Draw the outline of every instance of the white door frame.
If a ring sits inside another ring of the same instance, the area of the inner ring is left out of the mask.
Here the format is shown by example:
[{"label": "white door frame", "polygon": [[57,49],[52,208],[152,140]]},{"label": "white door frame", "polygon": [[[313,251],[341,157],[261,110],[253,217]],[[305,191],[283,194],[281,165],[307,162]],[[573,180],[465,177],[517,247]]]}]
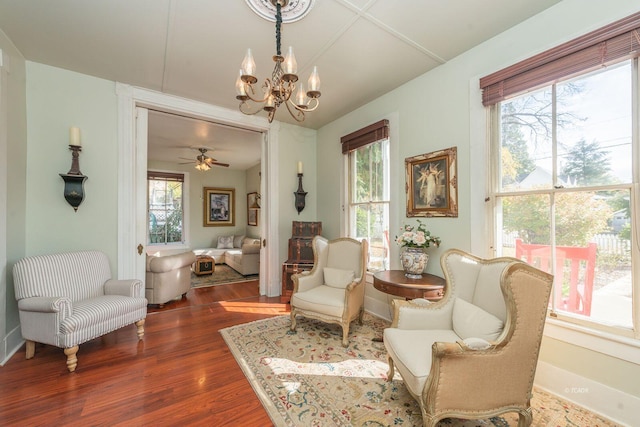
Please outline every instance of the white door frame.
[{"label": "white door frame", "polygon": [[270,220],[278,217],[277,198],[269,197],[277,194],[277,174],[270,173],[277,170],[278,134],[277,122],[272,125],[263,117],[245,115],[239,112],[208,104],[116,82],[116,92],[118,99],[118,255],[118,278],[134,278],[144,279],[144,261],[145,249],[140,256],[137,250],[138,245],[146,246],[146,242],[139,242],[138,218],[137,205],[139,197],[146,197],[138,194],[136,183],[139,168],[146,170],[146,158],[137,150],[136,135],[136,107],[154,108],[205,119],[262,132],[266,135],[262,143],[263,162],[261,161],[263,205],[263,243],[269,242],[268,250],[261,250],[260,294],[270,296],[280,295],[279,271],[280,267],[277,255],[279,253],[278,222]]}]

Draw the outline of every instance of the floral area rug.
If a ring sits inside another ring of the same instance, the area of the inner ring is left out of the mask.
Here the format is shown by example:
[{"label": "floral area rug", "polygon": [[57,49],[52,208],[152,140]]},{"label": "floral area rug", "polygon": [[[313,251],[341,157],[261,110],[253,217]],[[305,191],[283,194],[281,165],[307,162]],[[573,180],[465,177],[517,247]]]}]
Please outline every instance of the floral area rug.
[{"label": "floral area rug", "polygon": [[[398,373],[392,382],[386,381],[388,367],[383,343],[372,341],[373,337],[380,337],[388,322],[366,314],[363,326],[353,322],[349,338],[350,344],[348,348],[341,347],[341,330],[339,326],[299,317],[296,333],[289,331],[290,321],[288,316],[281,316],[227,328],[220,331],[226,342],[276,426],[422,426],[422,419],[418,404],[408,393]],[[532,403],[534,414],[533,426],[612,426],[616,425],[578,407],[535,388]],[[469,420],[447,419],[440,421],[439,426],[471,427],[490,426],[502,427],[517,425],[518,418],[516,413],[484,420]]]},{"label": "floral area rug", "polygon": [[211,274],[198,276],[191,272],[191,287],[193,288],[213,286],[230,283],[251,281],[258,280],[259,275],[254,275],[244,276],[232,268],[225,264],[215,264],[215,271]]}]

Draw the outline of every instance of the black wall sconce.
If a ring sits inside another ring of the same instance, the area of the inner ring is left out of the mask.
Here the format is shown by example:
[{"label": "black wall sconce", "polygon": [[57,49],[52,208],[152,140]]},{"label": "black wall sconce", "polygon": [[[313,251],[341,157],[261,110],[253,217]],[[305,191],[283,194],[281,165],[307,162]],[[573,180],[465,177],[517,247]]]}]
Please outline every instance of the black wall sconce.
[{"label": "black wall sconce", "polygon": [[70,139],[69,148],[72,153],[72,159],[71,168],[67,174],[59,174],[65,182],[64,192],[64,196],[67,201],[73,208],[75,212],[84,199],[84,182],[88,177],[83,175],[79,168],[79,153],[81,152],[80,129],[76,127],[72,127],[70,130]]},{"label": "black wall sconce", "polygon": [[296,192],[294,192],[295,198],[295,205],[298,215],[304,209],[305,205],[305,200],[307,193],[303,190],[302,181],[303,174],[302,171],[302,162],[298,162],[298,174],[297,172],[298,180],[298,188]]}]

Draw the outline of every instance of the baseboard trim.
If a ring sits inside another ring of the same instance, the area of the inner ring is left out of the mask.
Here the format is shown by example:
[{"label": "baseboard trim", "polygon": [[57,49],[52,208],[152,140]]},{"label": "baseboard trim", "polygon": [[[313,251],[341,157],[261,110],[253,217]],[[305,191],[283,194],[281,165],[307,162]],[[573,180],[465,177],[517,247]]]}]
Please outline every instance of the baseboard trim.
[{"label": "baseboard trim", "polygon": [[543,389],[566,400],[584,407],[622,426],[633,426],[640,418],[640,397],[635,396],[565,370],[543,361],[539,360],[534,384]]},{"label": "baseboard trim", "polygon": [[0,362],[0,366],[4,366],[8,361],[22,346],[25,340],[22,338],[20,326],[19,325],[9,332],[5,338],[2,343],[3,356]]}]

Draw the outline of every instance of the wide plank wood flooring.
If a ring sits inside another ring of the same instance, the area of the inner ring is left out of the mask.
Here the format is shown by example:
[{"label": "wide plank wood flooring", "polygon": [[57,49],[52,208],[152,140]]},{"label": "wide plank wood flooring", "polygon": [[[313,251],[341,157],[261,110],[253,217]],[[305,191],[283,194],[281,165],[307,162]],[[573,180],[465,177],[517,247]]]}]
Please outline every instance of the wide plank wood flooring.
[{"label": "wide plank wood flooring", "polygon": [[24,346],[0,370],[0,426],[272,426],[271,421],[218,331],[225,327],[289,313],[289,306],[279,302],[279,297],[269,298],[259,296],[257,281],[189,290],[186,299],[169,302],[163,309],[150,308],[146,321],[144,339],[139,342],[133,325],[80,345],[77,371],[68,373],[62,349],[37,343],[35,358],[25,360]]}]

